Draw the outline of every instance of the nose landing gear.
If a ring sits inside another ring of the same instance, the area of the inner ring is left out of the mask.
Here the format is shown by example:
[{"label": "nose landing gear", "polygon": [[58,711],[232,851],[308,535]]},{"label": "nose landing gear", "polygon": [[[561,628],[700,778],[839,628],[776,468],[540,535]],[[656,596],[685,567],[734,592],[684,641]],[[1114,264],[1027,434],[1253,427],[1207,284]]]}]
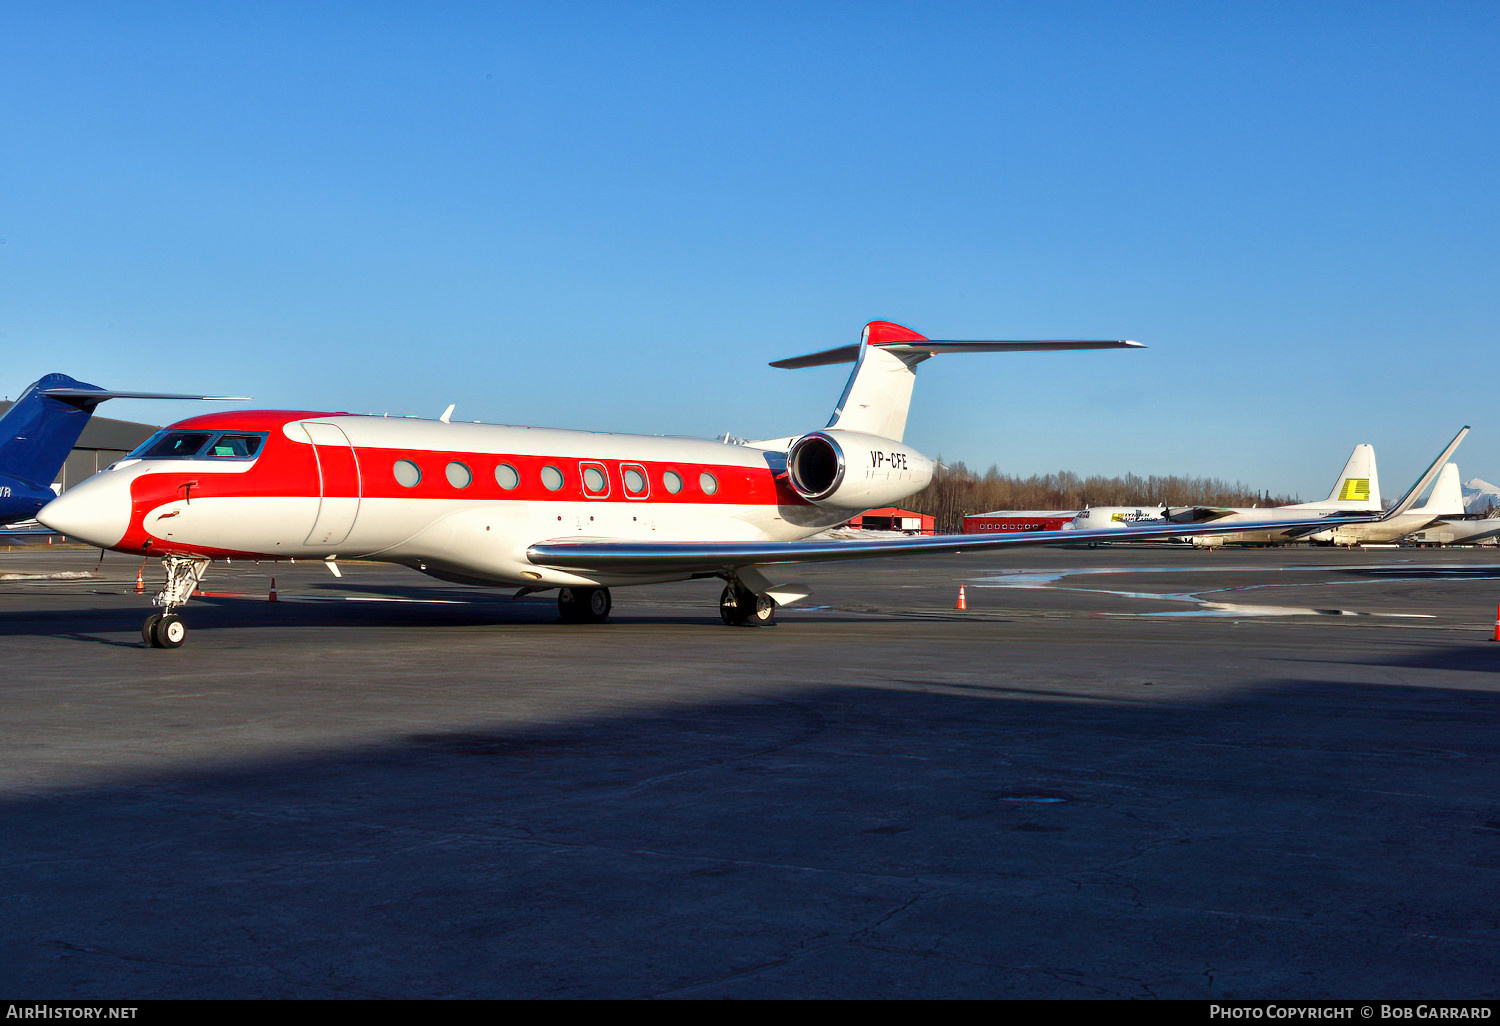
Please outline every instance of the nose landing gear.
[{"label": "nose landing gear", "polygon": [[167,578],[166,586],[153,599],[162,610],[147,617],[142,626],[142,638],[147,647],[162,648],[179,648],[185,639],[186,627],[175,611],[187,602],[196,589],[211,561],[205,558],[190,558],[178,556],[165,556],[162,561]]},{"label": "nose landing gear", "polygon": [[147,647],[172,648],[180,647],[185,639],[186,627],[180,618],[174,614],[155,613],[147,617],[142,626],[142,637]]}]

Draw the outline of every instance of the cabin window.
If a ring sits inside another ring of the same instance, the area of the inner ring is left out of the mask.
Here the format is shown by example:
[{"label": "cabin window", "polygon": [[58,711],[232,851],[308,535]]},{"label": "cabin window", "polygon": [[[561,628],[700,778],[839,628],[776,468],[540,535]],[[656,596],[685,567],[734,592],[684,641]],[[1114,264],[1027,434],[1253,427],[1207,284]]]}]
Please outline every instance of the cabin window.
[{"label": "cabin window", "polygon": [[669,493],[676,494],[682,490],[683,484],[683,480],[681,476],[675,472],[670,470],[663,473],[663,485]]},{"label": "cabin window", "polygon": [[512,490],[519,486],[520,479],[518,471],[512,465],[501,463],[495,469],[495,478],[498,485],[505,490]]},{"label": "cabin window", "polygon": [[594,498],[602,498],[607,496],[609,492],[609,484],[604,465],[593,463],[580,464],[584,491],[587,496]]},{"label": "cabin window", "polygon": [[468,487],[472,480],[472,473],[465,464],[456,461],[448,463],[445,471],[446,477],[450,485],[456,489],[462,489]]},{"label": "cabin window", "polygon": [[712,495],[716,493],[719,486],[717,480],[712,473],[704,472],[699,476],[699,485],[704,494],[708,495]]},{"label": "cabin window", "polygon": [[622,478],[626,495],[632,498],[642,498],[646,496],[648,491],[648,479],[643,468],[635,465],[624,465],[622,469]]},{"label": "cabin window", "polygon": [[393,469],[394,476],[398,483],[407,488],[415,487],[421,480],[421,470],[415,462],[406,459],[396,460]]},{"label": "cabin window", "polygon": [[547,490],[555,492],[563,488],[564,478],[562,473],[556,466],[548,465],[541,470],[541,479],[544,486]]}]

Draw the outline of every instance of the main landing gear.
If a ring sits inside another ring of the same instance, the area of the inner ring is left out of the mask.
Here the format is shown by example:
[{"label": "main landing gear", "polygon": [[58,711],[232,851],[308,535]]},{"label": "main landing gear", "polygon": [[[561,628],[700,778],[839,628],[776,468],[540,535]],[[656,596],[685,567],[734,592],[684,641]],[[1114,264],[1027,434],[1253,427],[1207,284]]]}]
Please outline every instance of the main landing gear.
[{"label": "main landing gear", "polygon": [[209,559],[166,556],[162,561],[167,578],[166,586],[152,601],[162,609],[146,618],[142,626],[142,638],[147,647],[164,648],[179,648],[185,639],[186,627],[175,611],[185,604],[196,589],[210,563]]},{"label": "main landing gear", "polygon": [[[777,604],[768,594],[757,594],[737,580],[733,580],[722,592],[719,604],[720,617],[727,626],[768,626],[775,622]],[[610,591],[607,587],[563,587],[558,590],[558,611],[563,623],[602,623],[608,619],[612,606]]]},{"label": "main landing gear", "polygon": [[755,593],[733,580],[722,592],[720,600],[720,616],[725,625],[738,626],[742,625],[767,626],[775,622],[776,602],[768,595]]},{"label": "main landing gear", "polygon": [[612,605],[612,600],[608,587],[564,587],[559,589],[558,598],[559,614],[564,622],[575,623],[602,623],[608,618]]}]

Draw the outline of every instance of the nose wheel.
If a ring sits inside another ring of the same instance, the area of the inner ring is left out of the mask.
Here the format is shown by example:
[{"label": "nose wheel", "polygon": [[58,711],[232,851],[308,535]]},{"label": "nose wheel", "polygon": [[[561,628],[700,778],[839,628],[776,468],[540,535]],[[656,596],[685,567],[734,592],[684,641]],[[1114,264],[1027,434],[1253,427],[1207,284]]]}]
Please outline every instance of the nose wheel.
[{"label": "nose wheel", "polygon": [[142,640],[148,648],[178,648],[185,640],[186,626],[175,611],[186,603],[196,589],[210,562],[206,559],[192,559],[176,556],[167,556],[162,560],[167,579],[166,585],[153,601],[163,610],[147,617],[142,625]]},{"label": "nose wheel", "polygon": [[179,616],[169,613],[157,613],[147,617],[142,626],[142,639],[148,647],[161,648],[179,648],[185,639],[186,627]]}]

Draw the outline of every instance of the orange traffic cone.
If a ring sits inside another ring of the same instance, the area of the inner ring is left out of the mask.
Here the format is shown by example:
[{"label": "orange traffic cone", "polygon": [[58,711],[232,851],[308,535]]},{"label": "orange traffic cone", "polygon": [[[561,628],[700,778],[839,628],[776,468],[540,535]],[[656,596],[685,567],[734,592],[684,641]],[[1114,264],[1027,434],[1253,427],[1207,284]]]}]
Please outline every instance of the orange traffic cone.
[{"label": "orange traffic cone", "polygon": [[271,579],[268,597],[268,602],[278,602],[278,597],[275,578],[274,575]]},{"label": "orange traffic cone", "polygon": [[967,609],[965,585],[961,584],[955,607],[956,611],[966,611]]},{"label": "orange traffic cone", "polygon": [[1497,607],[1496,622],[1494,635],[1492,640],[1500,643],[1500,607]]}]

